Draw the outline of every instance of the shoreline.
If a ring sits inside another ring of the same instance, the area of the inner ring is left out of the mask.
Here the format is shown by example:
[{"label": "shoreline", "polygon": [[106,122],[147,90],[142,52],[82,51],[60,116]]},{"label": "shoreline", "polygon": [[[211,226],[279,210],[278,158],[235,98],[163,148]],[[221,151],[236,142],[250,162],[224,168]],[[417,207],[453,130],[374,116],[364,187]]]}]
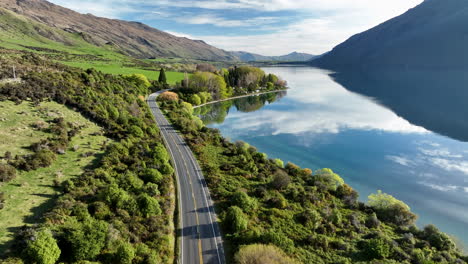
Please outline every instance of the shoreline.
[{"label": "shoreline", "polygon": [[258,95],[266,94],[271,93],[277,93],[282,91],[286,91],[290,88],[287,89],[279,90],[268,91],[264,92],[252,93],[244,95],[237,96],[224,99],[217,100],[208,102],[200,105],[194,106],[193,105],[193,109],[195,109],[204,106],[220,102],[222,102],[237,99],[247,97]]}]

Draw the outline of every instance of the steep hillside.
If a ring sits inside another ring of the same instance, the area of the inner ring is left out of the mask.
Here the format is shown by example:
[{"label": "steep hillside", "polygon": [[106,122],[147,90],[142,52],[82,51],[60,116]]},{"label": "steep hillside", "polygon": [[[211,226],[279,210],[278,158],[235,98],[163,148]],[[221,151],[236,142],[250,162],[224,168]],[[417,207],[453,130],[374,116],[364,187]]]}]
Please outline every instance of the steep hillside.
[{"label": "steep hillside", "polygon": [[279,61],[283,62],[292,61],[296,62],[303,61],[307,61],[312,59],[316,56],[311,54],[303,53],[293,52],[289,54],[281,56],[265,56],[253,53],[246,52],[242,51],[232,51],[231,54],[235,56],[240,60],[244,62],[267,61]]},{"label": "steep hillside", "polygon": [[468,53],[465,49],[468,45],[468,31],[466,25],[468,25],[468,0],[427,0],[418,6],[401,15],[365,32],[356,35],[336,47],[329,53],[311,62],[319,66],[328,68],[351,67],[358,65],[362,68],[370,68],[378,66],[397,68],[404,67],[448,68],[468,67]]},{"label": "steep hillside", "polygon": [[[141,23],[96,17],[90,14],[84,15],[48,2],[44,0],[0,0],[0,7],[14,12],[26,21],[34,21],[41,26],[30,27],[34,34],[55,42],[72,45],[79,39],[95,46],[111,48],[136,58],[171,57],[179,57],[195,59],[224,61],[235,60],[233,56],[226,52],[209,45],[202,41],[178,37],[150,27]],[[16,28],[8,28],[9,22],[1,24],[2,29],[17,34]],[[62,34],[65,32],[70,33],[76,38],[70,38],[70,35]],[[5,9],[0,14],[5,16]]]}]

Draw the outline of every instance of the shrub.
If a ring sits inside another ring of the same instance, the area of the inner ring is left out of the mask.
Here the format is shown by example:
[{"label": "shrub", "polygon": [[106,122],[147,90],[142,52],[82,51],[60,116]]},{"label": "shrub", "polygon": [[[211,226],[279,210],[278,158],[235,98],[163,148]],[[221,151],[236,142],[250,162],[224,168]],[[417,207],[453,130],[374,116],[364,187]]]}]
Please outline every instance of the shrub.
[{"label": "shrub", "polygon": [[45,229],[35,233],[34,238],[28,241],[27,246],[24,252],[28,259],[31,263],[46,264],[54,264],[58,259],[61,253],[60,249],[50,230]]},{"label": "shrub", "polygon": [[131,264],[133,259],[135,258],[135,251],[133,247],[130,243],[126,242],[121,242],[119,246],[117,248],[116,252],[114,256],[115,263],[124,264]]},{"label": "shrub", "polygon": [[152,85],[151,84],[145,75],[141,74],[132,74],[128,75],[124,75],[124,79],[125,78],[130,81],[135,83],[136,85],[148,88]]},{"label": "shrub", "polygon": [[407,226],[415,223],[417,216],[410,211],[410,207],[403,202],[386,193],[383,193],[379,190],[377,194],[373,194],[369,195],[368,199],[368,204],[375,210],[377,215],[381,220],[390,222],[399,225]]},{"label": "shrub", "polygon": [[148,168],[143,171],[141,176],[144,181],[147,182],[155,183],[159,183],[162,181],[163,177],[163,176],[159,171],[155,169]]},{"label": "shrub", "polygon": [[241,232],[247,229],[248,223],[247,217],[243,213],[242,209],[236,206],[232,206],[228,208],[226,215],[225,223],[229,224],[229,227],[232,232],[235,233]]},{"label": "shrub", "polygon": [[315,178],[320,182],[324,184],[329,191],[336,191],[338,187],[343,185],[344,184],[344,180],[337,174],[332,171],[332,170],[328,168],[325,168],[320,170],[316,171]]},{"label": "shrub", "polygon": [[370,260],[375,259],[381,259],[389,257],[391,253],[391,246],[387,241],[382,238],[375,238],[370,240],[365,244],[364,251],[365,256],[369,258]]},{"label": "shrub", "polygon": [[158,100],[165,101],[177,101],[179,100],[179,96],[176,93],[167,91],[158,96]]},{"label": "shrub", "polygon": [[284,168],[284,162],[280,159],[274,159],[273,161],[278,167],[283,168]]},{"label": "shrub", "polygon": [[279,248],[275,246],[271,245],[255,244],[251,244],[253,245],[242,246],[235,256],[236,263],[241,264],[287,264],[293,264],[297,262],[289,257]]},{"label": "shrub", "polygon": [[439,250],[452,250],[456,247],[454,243],[449,236],[441,232],[433,225],[429,225],[424,228],[424,232],[423,235],[428,242],[434,247]]},{"label": "shrub", "polygon": [[101,250],[105,245],[108,227],[106,222],[89,218],[84,222],[77,224],[77,226],[73,226],[65,232],[67,241],[71,246],[71,252],[70,256],[74,261],[85,260],[94,260]]},{"label": "shrub", "polygon": [[0,164],[0,181],[5,182],[6,182],[10,181],[16,177],[16,170],[13,166],[6,164]]},{"label": "shrub", "polygon": [[196,94],[192,94],[194,95],[191,95],[188,101],[193,105],[200,105],[202,102],[201,98]]},{"label": "shrub", "polygon": [[161,214],[161,210],[158,201],[154,198],[146,194],[141,194],[140,196],[139,194],[137,201],[141,212],[144,217],[147,217]]},{"label": "shrub", "polygon": [[273,177],[271,184],[272,187],[278,190],[280,190],[287,187],[290,184],[291,180],[291,179],[287,173],[282,170],[277,170]]},{"label": "shrub", "polygon": [[239,192],[234,193],[231,200],[233,205],[235,205],[239,207],[245,212],[250,212],[254,211],[257,207],[257,202],[254,198],[248,197],[250,196],[246,193],[241,191],[237,191]]},{"label": "shrub", "polygon": [[143,130],[139,127],[135,125],[134,125],[132,126],[131,126],[129,130],[130,134],[136,137],[140,138],[144,136],[144,134]]}]

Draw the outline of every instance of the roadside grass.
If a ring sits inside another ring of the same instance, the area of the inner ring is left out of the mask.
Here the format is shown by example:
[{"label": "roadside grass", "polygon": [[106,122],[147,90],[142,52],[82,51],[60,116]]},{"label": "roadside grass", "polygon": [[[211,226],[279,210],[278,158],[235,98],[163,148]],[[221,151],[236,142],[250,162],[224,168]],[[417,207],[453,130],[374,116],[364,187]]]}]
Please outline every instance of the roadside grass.
[{"label": "roadside grass", "polygon": [[[58,155],[57,160],[49,167],[27,172],[18,171],[15,179],[7,183],[0,183],[0,192],[4,192],[5,202],[5,207],[0,210],[0,255],[10,247],[13,240],[13,235],[23,226],[41,222],[41,216],[51,208],[61,193],[60,183],[66,180],[81,174],[85,167],[93,165],[102,154],[101,145],[107,138],[99,135],[102,129],[78,113],[62,105],[52,102],[42,103],[39,107],[35,107],[26,102],[17,105],[9,101],[0,102],[2,118],[8,118],[6,122],[0,122],[0,133],[2,140],[0,147],[2,151],[1,156],[8,150],[15,154],[24,154],[29,151],[23,148],[46,137],[47,133],[35,131],[28,125],[33,122],[49,120],[61,116],[67,121],[86,126],[72,139],[66,154]],[[12,131],[12,127],[20,127],[21,131]],[[84,154],[90,152],[95,153],[87,158]],[[74,145],[77,150],[73,150]],[[8,140],[3,141],[4,137]]]}]

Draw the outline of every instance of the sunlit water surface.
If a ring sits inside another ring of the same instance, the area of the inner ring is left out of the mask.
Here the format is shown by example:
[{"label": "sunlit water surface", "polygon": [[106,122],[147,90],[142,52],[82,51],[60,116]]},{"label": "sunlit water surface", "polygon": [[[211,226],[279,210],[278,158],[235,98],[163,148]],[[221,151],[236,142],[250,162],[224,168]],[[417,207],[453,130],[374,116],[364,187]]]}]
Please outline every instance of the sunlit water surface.
[{"label": "sunlit water surface", "polygon": [[414,125],[378,103],[376,99],[363,96],[349,91],[331,79],[328,72],[318,69],[303,67],[274,67],[263,69],[267,72],[276,74],[287,80],[291,89],[284,95],[275,96],[269,95],[246,98],[218,104],[200,110],[202,118],[209,127],[220,129],[223,135],[234,141],[243,140],[256,147],[259,151],[267,153],[270,158],[279,158],[314,170],[326,167],[331,168],[345,179],[347,183],[360,192],[360,200],[366,201],[369,194],[382,190],[406,202],[419,217],[418,225],[422,226],[430,223],[468,243],[468,144],[427,130],[422,127]]}]

